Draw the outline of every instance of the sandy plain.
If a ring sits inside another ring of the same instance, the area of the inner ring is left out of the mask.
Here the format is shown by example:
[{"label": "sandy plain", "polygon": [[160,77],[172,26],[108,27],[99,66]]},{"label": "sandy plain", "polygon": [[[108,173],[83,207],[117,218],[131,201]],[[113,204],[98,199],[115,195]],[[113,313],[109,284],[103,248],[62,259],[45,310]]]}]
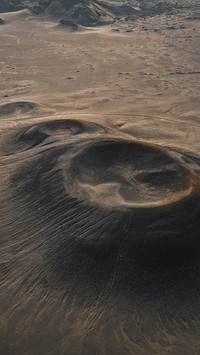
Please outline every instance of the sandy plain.
[{"label": "sandy plain", "polygon": [[[111,26],[86,29],[74,34],[56,26],[56,23],[42,21],[30,16],[25,11],[9,14],[4,14],[4,18],[9,23],[1,26],[1,104],[17,101],[31,101],[51,111],[52,115],[79,114],[110,114],[116,123],[115,114],[130,114],[129,123],[135,121],[140,122],[146,116],[185,122],[189,119],[191,123],[199,119],[199,21],[182,20],[176,16],[159,16],[143,20],[137,20],[131,27],[134,32],[125,32],[131,25],[123,25],[122,30],[117,33]],[[30,113],[30,117],[35,115]]]},{"label": "sandy plain", "polygon": [[[1,14],[6,23],[0,26],[0,71],[1,187],[1,236],[2,240],[1,279],[2,290],[1,295],[2,314],[1,321],[1,353],[6,355],[73,354],[195,355],[200,354],[199,313],[199,196],[200,102],[199,98],[200,80],[200,25],[198,20],[162,15],[126,23],[90,28],[82,28],[77,32],[71,32],[49,19],[36,18],[26,11]],[[140,239],[144,236],[154,241],[149,244]],[[70,240],[66,254],[66,232]],[[132,233],[135,227],[136,237],[133,244]],[[164,243],[154,237],[160,234]],[[121,244],[121,234],[125,238]]]}]

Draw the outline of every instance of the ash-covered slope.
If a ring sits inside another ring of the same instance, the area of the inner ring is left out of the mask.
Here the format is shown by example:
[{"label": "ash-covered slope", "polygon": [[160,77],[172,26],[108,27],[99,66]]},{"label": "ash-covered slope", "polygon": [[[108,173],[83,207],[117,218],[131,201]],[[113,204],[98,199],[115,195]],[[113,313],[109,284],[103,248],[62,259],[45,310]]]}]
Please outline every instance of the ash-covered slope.
[{"label": "ash-covered slope", "polygon": [[6,12],[20,10],[24,8],[25,8],[25,6],[21,1],[17,0],[0,0],[0,12]]}]

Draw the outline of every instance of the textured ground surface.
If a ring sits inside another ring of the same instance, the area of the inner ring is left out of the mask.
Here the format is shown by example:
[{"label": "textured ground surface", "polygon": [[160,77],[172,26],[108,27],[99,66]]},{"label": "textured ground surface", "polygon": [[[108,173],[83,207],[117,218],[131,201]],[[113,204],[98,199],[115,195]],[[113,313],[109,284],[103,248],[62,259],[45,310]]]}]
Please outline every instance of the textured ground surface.
[{"label": "textured ground surface", "polygon": [[[27,11],[1,14],[0,39],[0,132],[1,177],[0,196],[0,233],[1,239],[0,278],[1,286],[0,353],[8,355],[95,355],[129,354],[138,355],[200,355],[200,300],[199,259],[200,145],[199,105],[200,73],[200,27],[198,19],[198,2],[180,2],[172,7],[172,2],[135,2],[131,4],[141,15],[134,19],[126,16],[106,26],[87,28],[79,24],[75,29],[69,22],[60,27],[58,18],[36,16]],[[109,1],[112,6],[119,1]]]}]

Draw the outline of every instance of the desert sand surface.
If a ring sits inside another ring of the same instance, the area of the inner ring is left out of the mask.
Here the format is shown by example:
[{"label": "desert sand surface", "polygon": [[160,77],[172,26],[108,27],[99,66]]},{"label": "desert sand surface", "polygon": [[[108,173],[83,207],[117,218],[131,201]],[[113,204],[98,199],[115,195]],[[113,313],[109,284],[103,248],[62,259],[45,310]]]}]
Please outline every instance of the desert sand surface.
[{"label": "desert sand surface", "polygon": [[88,27],[79,24],[75,27],[61,25],[60,19],[49,16],[37,16],[28,10],[0,14],[0,129],[1,180],[0,189],[0,233],[1,237],[0,280],[1,289],[0,294],[1,313],[0,324],[0,354],[5,355],[176,355],[200,355],[200,134],[200,24],[198,16],[191,15],[192,4],[188,11],[168,14],[164,12],[135,19],[121,19],[105,25]]}]

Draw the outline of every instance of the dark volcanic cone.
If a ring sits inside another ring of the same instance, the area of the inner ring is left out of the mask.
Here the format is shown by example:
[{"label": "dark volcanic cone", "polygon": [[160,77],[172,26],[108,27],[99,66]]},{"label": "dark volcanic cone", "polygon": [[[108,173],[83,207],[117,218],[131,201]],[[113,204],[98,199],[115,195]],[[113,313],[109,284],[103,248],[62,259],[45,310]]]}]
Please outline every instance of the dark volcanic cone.
[{"label": "dark volcanic cone", "polygon": [[[14,199],[20,200],[26,211],[34,209],[35,219],[39,210],[40,215],[43,208],[46,216],[48,208],[53,208],[50,220],[56,215],[61,206],[62,218],[65,222],[65,231],[69,239],[82,248],[92,248],[97,251],[107,252],[110,245],[112,251],[117,247],[119,243],[124,245],[125,255],[132,249],[131,254],[144,244],[148,245],[148,251],[153,246],[154,251],[158,246],[159,253],[167,251],[166,256],[171,255],[169,248],[176,251],[183,245],[193,246],[199,243],[199,227],[200,175],[199,162],[180,152],[158,146],[119,137],[115,132],[107,132],[107,128],[90,122],[70,120],[60,120],[28,127],[20,130],[10,136],[6,150],[6,155],[19,154],[23,162],[13,175],[11,186]],[[25,158],[30,150],[32,157],[28,162]],[[58,195],[63,198],[57,207]],[[190,214],[191,207],[196,212],[191,215]],[[58,182],[58,191],[56,187]]]},{"label": "dark volcanic cone", "polygon": [[106,6],[97,1],[85,0],[68,0],[70,1],[62,0],[50,0],[46,1],[39,1],[31,10],[36,14],[42,14],[49,15],[55,17],[59,19],[65,19],[65,21],[72,21],[75,23],[85,26],[90,26],[101,25],[111,23],[115,20],[115,14]]},{"label": "dark volcanic cone", "polygon": [[[62,119],[15,128],[1,135],[0,153],[1,157],[0,212],[0,239],[1,247],[0,270],[0,295],[1,311],[0,334],[0,354],[13,355],[31,354],[38,355],[43,354],[64,355],[125,354],[150,355],[155,354],[166,355],[166,345],[170,348],[172,339],[177,344],[169,354],[197,355],[200,344],[199,296],[200,292],[200,240],[199,236],[200,218],[200,158],[192,153],[148,143],[92,122]],[[2,108],[3,113],[26,112],[35,106],[29,102],[19,102]],[[185,352],[188,343],[190,348]]]}]

